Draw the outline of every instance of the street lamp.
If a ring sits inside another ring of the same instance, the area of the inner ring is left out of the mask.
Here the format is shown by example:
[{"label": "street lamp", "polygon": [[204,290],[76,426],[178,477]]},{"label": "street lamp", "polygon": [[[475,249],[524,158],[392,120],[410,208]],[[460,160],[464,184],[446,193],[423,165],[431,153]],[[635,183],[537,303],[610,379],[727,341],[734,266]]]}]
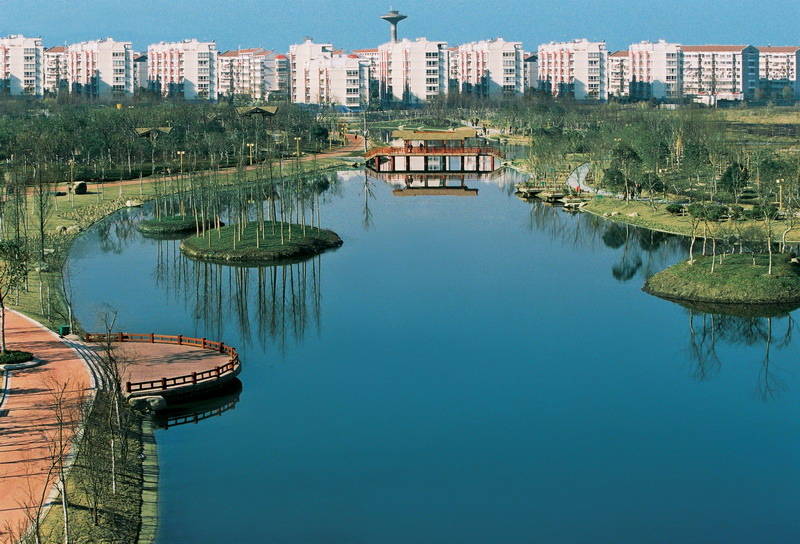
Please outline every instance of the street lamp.
[{"label": "street lamp", "polygon": [[300,145],[301,137],[294,137],[294,139],[296,143],[296,154],[299,159],[300,156]]},{"label": "street lamp", "polygon": [[253,148],[255,144],[253,143],[248,143],[246,144],[249,149],[249,163],[251,167],[253,164]]},{"label": "street lamp", "polygon": [[779,188],[779,209],[783,211],[783,185],[784,179],[777,179],[776,182]]},{"label": "street lamp", "polygon": [[182,164],[183,166],[183,157],[185,153],[185,151],[182,151],[180,150],[176,152],[179,156],[180,161],[180,165],[179,170],[181,175],[183,171]]}]

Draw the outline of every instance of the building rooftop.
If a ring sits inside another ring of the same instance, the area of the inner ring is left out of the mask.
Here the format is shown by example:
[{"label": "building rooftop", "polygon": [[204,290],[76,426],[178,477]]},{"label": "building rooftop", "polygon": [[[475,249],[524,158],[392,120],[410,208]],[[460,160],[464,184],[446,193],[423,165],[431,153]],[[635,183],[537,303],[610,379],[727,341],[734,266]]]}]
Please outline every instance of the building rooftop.
[{"label": "building rooftop", "polygon": [[751,46],[745,45],[687,45],[683,46],[683,52],[716,52],[720,51],[729,52],[739,52]]},{"label": "building rooftop", "polygon": [[609,55],[610,58],[626,58],[630,55],[629,54],[627,50],[619,50]]},{"label": "building rooftop", "polygon": [[757,46],[757,48],[760,52],[767,53],[796,53],[800,50],[800,46]]}]

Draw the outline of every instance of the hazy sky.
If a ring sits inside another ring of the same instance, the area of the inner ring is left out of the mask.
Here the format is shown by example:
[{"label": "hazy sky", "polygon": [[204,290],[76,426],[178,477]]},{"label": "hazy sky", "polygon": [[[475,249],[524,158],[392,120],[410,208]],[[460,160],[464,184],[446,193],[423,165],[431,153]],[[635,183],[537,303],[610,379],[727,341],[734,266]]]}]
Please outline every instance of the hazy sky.
[{"label": "hazy sky", "polygon": [[[525,0],[478,1],[456,0],[392,0],[391,6],[409,17],[399,25],[399,36],[411,38],[422,36],[456,45],[464,42],[501,36],[507,40],[522,41],[526,50],[535,50],[539,43],[584,37],[594,40],[605,40],[611,50],[626,48],[629,43],[662,38],[685,44],[727,43],[763,45],[800,45],[800,0],[770,0],[759,2],[740,0],[567,0],[544,2]],[[110,36],[117,40],[132,41],[136,50],[144,50],[149,43],[193,38],[216,41],[219,49],[260,46],[283,51],[306,36],[347,49],[374,47],[389,39],[389,25],[378,18],[390,8],[390,2],[367,0],[334,1],[286,0],[279,2],[267,0],[0,0],[0,35],[19,34],[42,37],[45,47]]]}]

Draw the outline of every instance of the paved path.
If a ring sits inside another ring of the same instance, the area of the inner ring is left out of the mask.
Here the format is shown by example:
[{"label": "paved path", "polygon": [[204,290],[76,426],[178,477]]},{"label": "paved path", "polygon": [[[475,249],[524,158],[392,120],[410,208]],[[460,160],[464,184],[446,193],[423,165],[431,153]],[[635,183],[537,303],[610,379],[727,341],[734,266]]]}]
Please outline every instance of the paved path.
[{"label": "paved path", "polygon": [[217,366],[222,366],[228,363],[230,358],[227,354],[221,354],[215,351],[184,345],[153,343],[122,342],[113,344],[132,364],[128,366],[124,381],[138,382],[139,381],[158,380],[164,377],[170,378],[213,369]]},{"label": "paved path", "polygon": [[5,373],[5,391],[0,409],[0,541],[4,541],[9,534],[9,527],[15,533],[27,525],[32,506],[48,496],[53,482],[48,480],[50,441],[57,427],[53,408],[53,389],[67,383],[67,401],[74,405],[87,395],[91,385],[89,372],[83,360],[54,333],[12,310],[6,310],[6,337],[10,349],[21,349],[32,352],[41,361],[41,365],[23,370],[15,370]]}]

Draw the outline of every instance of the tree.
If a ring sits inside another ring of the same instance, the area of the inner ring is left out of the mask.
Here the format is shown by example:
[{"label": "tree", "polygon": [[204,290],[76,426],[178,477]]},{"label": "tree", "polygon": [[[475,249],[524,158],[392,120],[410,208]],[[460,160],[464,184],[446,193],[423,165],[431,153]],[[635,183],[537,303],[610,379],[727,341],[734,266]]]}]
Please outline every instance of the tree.
[{"label": "tree", "polygon": [[27,279],[28,259],[28,252],[24,242],[15,240],[0,240],[0,350],[3,354],[7,352],[5,329],[5,309],[7,298],[15,289],[19,289]]}]

